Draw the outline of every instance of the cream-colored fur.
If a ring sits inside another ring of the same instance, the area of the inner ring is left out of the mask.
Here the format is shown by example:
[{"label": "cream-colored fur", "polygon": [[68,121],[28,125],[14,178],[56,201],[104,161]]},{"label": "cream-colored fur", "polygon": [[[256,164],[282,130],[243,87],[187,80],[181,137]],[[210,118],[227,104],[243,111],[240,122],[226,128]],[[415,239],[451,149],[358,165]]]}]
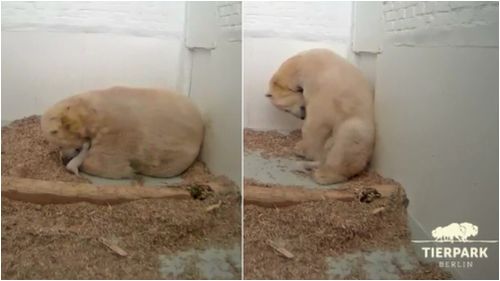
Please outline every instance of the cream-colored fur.
[{"label": "cream-colored fur", "polygon": [[159,177],[173,177],[185,171],[194,161],[199,153],[204,134],[204,128],[202,118],[197,108],[187,97],[168,91],[152,89],[114,87],[108,89],[92,91],[70,97],[54,105],[43,114],[41,124],[43,132],[47,139],[58,146],[64,151],[73,151],[80,148],[86,141],[90,141],[91,146],[81,166],[81,170],[89,174],[110,178],[129,178],[137,174]]},{"label": "cream-colored fur", "polygon": [[344,181],[362,171],[368,163],[373,153],[375,131],[373,101],[373,89],[362,73],[346,60],[326,49],[314,49],[297,54],[285,61],[271,79],[268,96],[273,104],[277,107],[305,120],[302,129],[302,139],[295,147],[296,154],[320,163],[313,173],[314,180],[321,184],[331,184]]}]

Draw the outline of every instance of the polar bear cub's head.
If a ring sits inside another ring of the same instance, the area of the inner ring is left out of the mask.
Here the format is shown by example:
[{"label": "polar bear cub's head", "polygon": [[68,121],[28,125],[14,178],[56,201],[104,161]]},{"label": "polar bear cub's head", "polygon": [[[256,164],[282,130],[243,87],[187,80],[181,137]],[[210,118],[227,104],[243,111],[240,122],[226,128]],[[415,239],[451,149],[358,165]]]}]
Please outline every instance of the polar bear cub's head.
[{"label": "polar bear cub's head", "polygon": [[303,120],[306,117],[305,102],[303,94],[303,90],[300,86],[293,89],[286,86],[287,83],[282,83],[283,78],[281,78],[279,72],[274,75],[269,84],[269,90],[265,97],[270,98],[271,103],[279,109],[289,113]]},{"label": "polar bear cub's head", "polygon": [[56,104],[50,108],[42,115],[41,122],[41,127],[44,137],[50,142],[58,146],[61,150],[63,156],[70,157],[74,156],[86,141],[89,141],[89,134],[86,122],[90,116],[89,108],[82,99],[74,98],[68,98]]}]

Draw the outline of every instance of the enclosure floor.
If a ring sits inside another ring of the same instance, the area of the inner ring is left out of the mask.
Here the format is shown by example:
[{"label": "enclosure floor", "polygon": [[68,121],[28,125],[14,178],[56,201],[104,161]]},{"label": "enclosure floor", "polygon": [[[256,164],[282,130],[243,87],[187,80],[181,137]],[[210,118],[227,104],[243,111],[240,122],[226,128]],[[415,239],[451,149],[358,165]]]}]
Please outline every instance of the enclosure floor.
[{"label": "enclosure floor", "polygon": [[[241,279],[241,263],[239,198],[235,195],[228,197],[213,197],[202,200],[141,200],[115,205],[98,205],[87,203],[41,205],[16,201],[6,198],[2,198],[2,279]],[[126,256],[122,256],[112,248],[106,246],[101,240],[105,238],[108,242],[126,252]],[[213,212],[206,212],[206,208],[221,200],[222,206]]]},{"label": "enclosure floor", "polygon": [[[305,203],[285,208],[265,208],[252,205],[245,205],[245,252],[245,279],[395,279],[450,278],[449,274],[432,265],[421,263],[410,242],[410,234],[407,226],[406,211],[401,204],[385,198],[368,204],[357,202],[350,203],[322,201]],[[245,180],[271,186],[288,187],[300,187],[308,189],[350,187],[364,187],[376,184],[398,184],[389,179],[385,179],[373,172],[366,172],[350,181],[333,185],[319,185],[313,181],[309,172],[302,169],[303,160],[293,155],[293,147],[300,138],[297,133],[286,134],[270,131],[265,132],[246,129],[244,167]],[[294,255],[292,259],[287,258],[268,245],[270,239]],[[370,212],[381,206],[389,210],[380,215],[375,216]]]},{"label": "enclosure floor", "polygon": [[[140,188],[145,185],[161,188],[172,186],[188,187],[192,185],[215,182],[235,191],[228,194],[211,194],[204,200],[179,200],[171,199],[139,200],[116,205],[97,205],[86,203],[39,205],[2,198],[2,278],[7,279],[241,279],[241,201],[234,183],[224,178],[212,175],[201,161],[195,162],[188,170],[178,177],[162,178],[143,177],[131,180],[116,180],[97,177],[80,173],[81,177],[74,176],[64,168],[57,154],[57,148],[50,145],[42,136],[39,116],[32,116],[13,122],[10,126],[2,127],[2,176],[28,178],[49,181],[76,182],[89,182],[100,185],[133,186]],[[122,257],[99,241],[104,238],[128,252],[128,257]],[[215,207],[214,211],[207,211],[208,207]],[[2,126],[11,124],[2,120]]]},{"label": "enclosure floor", "polygon": [[[353,279],[386,280],[409,279],[451,279],[453,275],[441,269],[434,263],[429,263],[418,256],[411,241],[404,208],[397,202],[384,198],[371,203],[322,201],[304,203],[285,208],[265,208],[253,205],[245,205],[244,260],[245,279],[288,279],[292,280],[303,279]],[[269,245],[270,240],[292,255],[289,259]],[[372,211],[382,206],[387,210],[380,214],[373,216]]]},{"label": "enclosure floor", "polygon": [[330,185],[322,185],[318,184],[312,180],[311,176],[301,169],[300,165],[297,159],[282,157],[263,157],[261,153],[253,151],[251,152],[245,152],[244,161],[244,172],[245,178],[257,181],[258,182],[266,184],[277,184],[285,186],[298,186],[308,188],[335,188],[341,185],[336,184]]}]

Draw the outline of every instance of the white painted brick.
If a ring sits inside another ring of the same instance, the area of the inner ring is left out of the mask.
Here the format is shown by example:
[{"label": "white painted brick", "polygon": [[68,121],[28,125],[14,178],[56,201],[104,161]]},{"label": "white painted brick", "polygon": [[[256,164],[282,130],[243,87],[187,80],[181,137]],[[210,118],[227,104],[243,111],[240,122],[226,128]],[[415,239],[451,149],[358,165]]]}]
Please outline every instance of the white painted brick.
[{"label": "white painted brick", "polygon": [[415,3],[414,1],[404,1],[402,5],[403,8],[407,8],[412,6],[416,4]]},{"label": "white painted brick", "polygon": [[346,41],[350,39],[351,29],[352,3],[348,2],[329,2],[325,1],[297,2],[267,2],[249,1],[243,3],[245,12],[245,36],[256,37],[283,37],[299,39],[319,41],[326,40],[337,40]]},{"label": "white painted brick", "polygon": [[498,46],[498,2],[415,2],[411,3],[394,3],[393,5],[385,4],[384,21],[385,32],[384,36],[391,39],[395,45],[416,45],[414,44],[449,45]]},{"label": "white painted brick", "polygon": [[2,2],[2,31],[23,31],[30,30],[64,32],[105,33],[116,33],[141,36],[168,37],[172,36],[177,37],[183,37],[185,8],[185,4],[180,2]]},{"label": "white painted brick", "polygon": [[424,7],[425,14],[428,14],[433,12],[434,10],[434,4],[436,3],[432,2],[425,2],[424,5],[425,9]]},{"label": "white painted brick", "polygon": [[217,23],[220,28],[220,36],[226,41],[233,42],[237,42],[241,41],[241,25],[242,21],[241,14],[241,4],[238,2],[223,1],[225,2],[217,2],[217,15],[218,13]]},{"label": "white painted brick", "polygon": [[434,8],[436,12],[447,12],[451,10],[451,8],[448,2],[442,1],[440,2],[436,2],[432,4],[434,4]]},{"label": "white painted brick", "polygon": [[463,23],[461,24],[471,23],[473,20],[476,14],[476,12],[472,9],[459,9],[461,10],[456,10],[454,13],[459,20]]},{"label": "white painted brick", "polygon": [[393,9],[393,4],[394,6],[393,2],[385,1],[383,4],[383,11],[385,12],[389,11]]},{"label": "white painted brick", "polygon": [[432,21],[433,26],[438,27],[444,27],[453,23],[453,16],[452,18],[449,14],[443,13],[436,13]]},{"label": "white painted brick", "polygon": [[424,15],[425,22],[428,24],[432,23],[434,19],[434,15],[430,14],[429,14],[425,16]]},{"label": "white painted brick", "polygon": [[398,17],[398,13],[395,11],[390,11],[387,13],[386,20],[391,21],[393,21],[397,19]]},{"label": "white painted brick", "polygon": [[416,29],[420,22],[419,23],[419,18],[416,17],[412,17],[407,19],[407,29]]},{"label": "white painted brick", "polygon": [[400,8],[402,9],[399,9],[398,14],[398,19],[402,19],[405,18],[406,14],[404,13],[406,12],[404,8]]},{"label": "white painted brick", "polygon": [[481,2],[457,1],[451,1],[453,2],[448,2],[451,8],[454,9],[469,8],[474,7],[478,5],[478,3],[482,3]]},{"label": "white painted brick", "polygon": [[415,7],[413,6],[409,6],[411,7],[407,7],[405,13],[405,17],[409,18],[410,16],[410,18],[415,16]]},{"label": "white painted brick", "polygon": [[425,4],[422,2],[421,2],[417,4],[415,8],[415,15],[421,15],[425,13]]},{"label": "white painted brick", "polygon": [[233,12],[232,7],[228,5],[223,5],[225,6],[220,6],[218,10],[219,12],[219,16],[227,16],[232,14]]},{"label": "white painted brick", "polygon": [[495,6],[486,5],[488,6],[483,6],[475,10],[475,12],[473,16],[475,20],[481,20],[487,23],[491,22],[492,23],[498,23],[499,18],[498,17],[498,2],[495,8]]}]

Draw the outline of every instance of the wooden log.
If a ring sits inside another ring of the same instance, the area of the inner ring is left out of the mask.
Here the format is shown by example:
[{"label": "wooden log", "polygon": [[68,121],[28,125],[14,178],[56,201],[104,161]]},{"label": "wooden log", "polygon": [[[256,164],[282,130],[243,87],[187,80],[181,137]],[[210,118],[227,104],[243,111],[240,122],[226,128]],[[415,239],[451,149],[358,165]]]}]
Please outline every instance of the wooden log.
[{"label": "wooden log", "polygon": [[85,183],[80,183],[49,181],[2,176],[2,196],[13,199],[22,201],[42,204],[88,202],[98,204],[116,204],[141,199],[165,198],[176,199],[191,199],[191,193],[186,189],[178,187],[149,187],[119,186],[97,185]]},{"label": "wooden log", "polygon": [[[297,204],[311,201],[332,200],[346,201],[359,200],[359,194],[353,189],[310,189],[295,187],[263,187],[255,185],[245,185],[244,190],[244,200],[245,204],[253,204],[264,207],[285,207]],[[400,193],[404,196],[404,191],[398,185],[374,185],[368,187],[378,192],[382,198],[388,197],[394,194]]]}]

